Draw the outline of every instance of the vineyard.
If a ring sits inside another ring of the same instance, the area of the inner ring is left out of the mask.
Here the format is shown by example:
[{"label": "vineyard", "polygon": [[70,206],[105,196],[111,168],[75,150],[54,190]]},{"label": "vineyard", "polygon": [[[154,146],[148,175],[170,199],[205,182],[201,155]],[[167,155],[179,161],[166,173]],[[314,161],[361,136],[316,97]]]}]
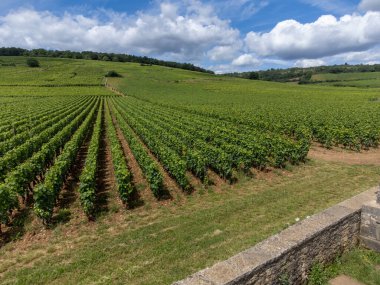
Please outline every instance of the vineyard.
[{"label": "vineyard", "polygon": [[[0,71],[0,232],[10,232],[19,214],[26,209],[47,228],[53,226],[59,212],[63,193],[73,176],[78,176],[75,189],[82,212],[89,221],[96,221],[100,213],[99,198],[102,185],[100,177],[112,180],[117,200],[122,204],[125,213],[133,212],[145,195],[162,207],[179,197],[190,197],[219,185],[234,186],[247,179],[254,185],[256,175],[302,167],[308,163],[308,154],[311,146],[320,146],[327,149],[336,148],[359,152],[377,148],[380,141],[380,100],[377,89],[365,91],[355,88],[337,88],[326,86],[299,86],[276,83],[259,82],[154,66],[74,60],[41,59],[41,68],[27,68],[23,57],[2,57]],[[103,78],[108,70],[117,70],[123,78]],[[101,170],[105,158],[111,167],[107,177]],[[84,162],[78,167],[80,157]]]}]

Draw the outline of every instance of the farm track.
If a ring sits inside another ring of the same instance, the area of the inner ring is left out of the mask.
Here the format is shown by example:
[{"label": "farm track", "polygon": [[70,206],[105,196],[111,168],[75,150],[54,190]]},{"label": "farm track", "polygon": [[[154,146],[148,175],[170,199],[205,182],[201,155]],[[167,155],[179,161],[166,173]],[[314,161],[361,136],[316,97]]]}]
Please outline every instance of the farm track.
[{"label": "farm track", "polygon": [[104,86],[109,90],[115,94],[119,96],[126,97],[124,96],[128,96],[115,88],[111,86],[113,85],[111,85],[106,83]]}]

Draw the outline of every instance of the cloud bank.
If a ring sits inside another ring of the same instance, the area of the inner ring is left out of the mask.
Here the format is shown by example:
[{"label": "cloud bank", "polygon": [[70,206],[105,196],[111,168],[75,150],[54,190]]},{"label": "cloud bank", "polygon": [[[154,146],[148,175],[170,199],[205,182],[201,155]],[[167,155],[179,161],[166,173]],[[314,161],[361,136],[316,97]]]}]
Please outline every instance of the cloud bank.
[{"label": "cloud bank", "polygon": [[362,0],[359,5],[359,9],[366,11],[380,11],[380,1],[376,0]]},{"label": "cloud bank", "polygon": [[260,33],[250,32],[246,37],[246,42],[249,50],[263,56],[277,56],[283,59],[289,60],[300,59],[300,58],[313,59],[349,52],[366,50],[380,43],[380,29],[378,29],[380,22],[380,12],[368,12],[364,15],[347,15],[338,19],[330,15],[322,16],[316,21],[312,23],[302,24],[294,20],[289,20],[278,23],[273,30],[267,33]]},{"label": "cloud bank", "polygon": [[[361,0],[357,12],[337,18],[331,15],[325,15],[310,23],[301,23],[291,19],[280,22],[269,32],[257,32],[253,31],[243,34],[231,25],[231,21],[220,17],[220,7],[212,1],[206,3],[199,0],[173,1],[157,2],[153,9],[129,15],[112,11],[99,10],[92,16],[70,13],[58,15],[48,11],[38,11],[32,8],[23,8],[11,11],[0,19],[0,42],[2,46],[14,46],[26,48],[34,48],[86,50],[127,53],[152,56],[164,59],[187,61],[220,71],[248,70],[268,66],[309,66],[333,63],[352,62],[374,62],[380,60],[380,0]],[[268,5],[269,1],[235,0],[222,0],[232,12],[241,9],[241,13],[251,16]],[[302,0],[314,5],[314,0]],[[321,1],[326,5],[327,1]]]},{"label": "cloud bank", "polygon": [[3,45],[30,48],[44,47],[51,49],[58,49],[87,50],[115,52],[126,52],[150,55],[170,55],[184,59],[199,59],[204,52],[218,46],[228,46],[234,44],[239,38],[239,31],[230,27],[229,23],[217,17],[212,8],[197,1],[191,1],[180,16],[177,11],[183,7],[167,2],[161,3],[157,14],[152,12],[142,13],[132,16],[115,13],[108,13],[106,22],[94,17],[93,18],[66,13],[62,16],[57,16],[47,11],[36,11],[32,9],[24,9],[13,11],[0,19],[0,41]]}]

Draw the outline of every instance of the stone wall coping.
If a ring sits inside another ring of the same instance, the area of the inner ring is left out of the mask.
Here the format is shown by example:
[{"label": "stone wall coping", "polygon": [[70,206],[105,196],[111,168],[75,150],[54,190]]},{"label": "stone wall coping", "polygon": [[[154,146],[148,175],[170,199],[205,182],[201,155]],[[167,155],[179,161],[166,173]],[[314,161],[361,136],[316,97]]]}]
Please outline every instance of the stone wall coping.
[{"label": "stone wall coping", "polygon": [[217,263],[211,267],[198,272],[181,281],[173,283],[173,285],[222,285],[235,284],[234,281],[240,279],[254,271],[269,264],[273,263],[289,251],[301,246],[328,228],[337,225],[343,220],[350,216],[359,213],[364,204],[376,199],[376,192],[379,187],[375,187],[362,193],[329,208],[297,223],[291,226],[277,234],[234,256],[224,261]]}]

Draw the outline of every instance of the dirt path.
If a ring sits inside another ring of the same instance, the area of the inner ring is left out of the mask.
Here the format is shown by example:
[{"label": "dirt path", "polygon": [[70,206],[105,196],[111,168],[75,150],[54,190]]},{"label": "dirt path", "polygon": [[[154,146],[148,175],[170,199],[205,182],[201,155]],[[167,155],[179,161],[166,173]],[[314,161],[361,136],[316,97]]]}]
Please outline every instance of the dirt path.
[{"label": "dirt path", "polygon": [[355,152],[338,148],[328,149],[313,145],[311,148],[307,157],[311,159],[316,159],[333,162],[339,162],[351,165],[380,165],[380,149],[372,149],[368,151]]},{"label": "dirt path", "polygon": [[364,285],[364,284],[352,278],[345,275],[341,275],[329,281],[328,285]]},{"label": "dirt path", "polygon": [[126,95],[118,90],[108,83],[108,80],[105,84],[105,87],[111,91],[112,92],[120,96],[126,96]]}]

